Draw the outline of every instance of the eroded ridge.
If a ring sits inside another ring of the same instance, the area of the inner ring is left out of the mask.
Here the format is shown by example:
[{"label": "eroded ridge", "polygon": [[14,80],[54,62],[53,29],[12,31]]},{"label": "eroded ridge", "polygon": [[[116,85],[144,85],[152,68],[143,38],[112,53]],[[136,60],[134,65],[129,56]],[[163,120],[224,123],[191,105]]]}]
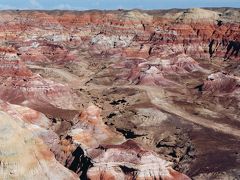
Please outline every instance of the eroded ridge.
[{"label": "eroded ridge", "polygon": [[228,8],[206,9],[195,8],[186,10],[162,10],[146,11],[140,10],[92,11],[79,12],[75,11],[0,11],[0,114],[1,166],[0,179],[135,179],[239,179],[240,169],[240,158],[239,154],[240,142],[240,58],[239,54],[240,42],[240,14],[239,9]]}]

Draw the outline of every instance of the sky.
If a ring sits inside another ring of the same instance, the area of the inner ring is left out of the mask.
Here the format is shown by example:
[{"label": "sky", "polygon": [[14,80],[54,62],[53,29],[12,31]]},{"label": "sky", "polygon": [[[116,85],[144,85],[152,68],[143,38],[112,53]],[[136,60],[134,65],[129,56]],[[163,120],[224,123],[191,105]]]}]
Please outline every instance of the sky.
[{"label": "sky", "polygon": [[100,9],[130,9],[138,8],[141,9],[159,9],[182,8],[205,7],[231,7],[240,8],[240,0],[0,0],[0,9],[42,9],[49,10],[54,9],[77,10]]}]

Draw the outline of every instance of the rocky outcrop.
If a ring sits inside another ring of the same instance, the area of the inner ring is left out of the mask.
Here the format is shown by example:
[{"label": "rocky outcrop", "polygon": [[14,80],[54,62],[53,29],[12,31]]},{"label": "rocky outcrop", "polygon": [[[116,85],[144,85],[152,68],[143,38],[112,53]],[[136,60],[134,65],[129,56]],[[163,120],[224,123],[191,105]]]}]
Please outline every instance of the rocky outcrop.
[{"label": "rocky outcrop", "polygon": [[103,145],[91,153],[92,159],[93,157],[94,167],[90,168],[88,172],[88,177],[91,179],[136,179],[170,179],[179,179],[186,180],[191,179],[186,176],[180,173],[179,173],[172,169],[170,163],[158,157],[154,152],[148,151],[142,148],[132,140],[128,140],[128,141],[122,144],[118,145]]},{"label": "rocky outcrop", "polygon": [[118,143],[124,141],[124,138],[119,134],[110,129],[107,125],[105,125],[101,118],[100,114],[101,112],[99,108],[93,105],[91,105],[84,111],[80,114],[80,117],[76,117],[73,121],[76,122],[69,134],[72,138],[74,143],[79,144],[84,148],[82,149],[94,148],[98,148],[99,144],[106,143],[106,144],[110,143]]},{"label": "rocky outcrop", "polygon": [[[124,137],[112,130],[103,123],[100,116],[100,109],[95,106],[91,105],[76,119],[75,118],[76,125],[72,127],[72,129],[68,135],[71,136],[73,143],[79,145],[78,150],[79,157],[77,163],[78,164],[84,161],[84,156],[87,165],[86,156],[90,158],[92,164],[87,172],[87,178],[92,179],[135,179],[190,179],[186,176],[177,172],[171,168],[171,163],[168,162],[159,157],[156,153],[143,148],[135,142],[131,140],[124,142]],[[77,159],[73,158],[72,162]],[[77,168],[75,172],[78,172]]]},{"label": "rocky outcrop", "polygon": [[166,75],[172,74],[176,75],[180,75],[195,72],[200,72],[207,73],[208,71],[200,66],[198,62],[193,59],[185,54],[180,54],[175,57],[166,59],[162,59],[154,57],[147,59],[149,60],[143,59],[128,59],[112,66],[115,69],[121,69],[120,73],[116,75],[118,80],[123,80],[123,79],[128,81],[132,84],[140,84],[138,85],[145,84],[155,86],[174,86],[178,85],[178,84],[164,77]]},{"label": "rocky outcrop", "polygon": [[0,63],[1,61],[0,68],[0,76],[3,77],[28,77],[32,76],[32,73],[25,65],[20,59],[17,55],[15,50],[13,49],[7,48],[4,48],[0,49]]},{"label": "rocky outcrop", "polygon": [[[1,84],[1,88],[0,97],[4,100],[14,104],[17,104],[33,108],[46,113],[52,110],[56,111],[60,109],[73,110],[77,109],[73,107],[73,101],[71,92],[70,88],[62,84],[58,83],[48,80],[44,79],[38,75],[34,75],[34,76],[22,78],[20,77],[11,77],[2,80]],[[66,96],[68,100],[66,102]]]},{"label": "rocky outcrop", "polygon": [[202,86],[199,86],[199,88],[201,87],[200,91],[204,91],[214,93],[231,93],[235,91],[239,91],[240,85],[240,80],[238,77],[221,72],[216,72],[218,73],[210,74],[207,78],[207,79]]},{"label": "rocky outcrop", "polygon": [[[0,82],[1,89],[0,96],[2,100],[7,101],[14,104],[17,104],[33,108],[43,112],[45,112],[49,109],[57,111],[59,109],[73,110],[77,109],[73,105],[73,96],[70,88],[66,85],[42,78],[40,75],[32,73],[31,69],[28,69],[22,60],[18,57],[16,53],[6,53],[2,56],[1,60],[0,74],[1,84]],[[69,97],[67,103],[64,98],[64,97]]]},{"label": "rocky outcrop", "polygon": [[1,132],[0,135],[1,139],[0,146],[1,155],[0,157],[1,163],[0,165],[1,171],[0,175],[2,179],[65,179],[78,179],[77,175],[71,172],[58,162],[55,159],[53,154],[43,142],[42,140],[33,135],[33,133],[25,127],[24,128],[24,123],[17,119],[10,116],[5,112],[1,110],[0,115]]},{"label": "rocky outcrop", "polygon": [[[45,79],[39,75],[32,72],[26,65],[23,61],[23,58],[19,57],[20,55],[14,49],[9,47],[5,47],[0,49],[0,77],[1,81],[0,86],[1,87],[0,98],[5,101],[15,104],[26,106],[46,113],[46,111],[62,109],[69,110],[75,110],[76,108],[73,104],[73,94],[70,88],[66,85],[49,80]],[[64,97],[68,97],[68,101],[65,101]]]},{"label": "rocky outcrop", "polygon": [[54,131],[51,126],[52,126],[52,121],[49,119],[43,114],[39,112],[29,108],[17,105],[14,105],[7,102],[1,101],[0,102],[0,109],[6,113],[18,123],[23,124],[26,129],[32,132],[33,135],[38,138],[42,139],[47,146],[53,151],[59,151],[59,143],[60,141],[58,136]]},{"label": "rocky outcrop", "polygon": [[197,8],[192,8],[194,9],[190,9],[182,13],[179,13],[179,17],[176,19],[183,22],[210,22],[214,23],[215,21],[219,19],[222,14],[219,12],[217,12],[209,10]]},{"label": "rocky outcrop", "polygon": [[1,101],[0,102],[0,108],[5,112],[16,119],[18,119],[29,125],[31,124],[43,128],[47,129],[50,128],[51,123],[49,119],[43,114],[39,112],[29,108],[17,105],[14,105],[7,102]]}]

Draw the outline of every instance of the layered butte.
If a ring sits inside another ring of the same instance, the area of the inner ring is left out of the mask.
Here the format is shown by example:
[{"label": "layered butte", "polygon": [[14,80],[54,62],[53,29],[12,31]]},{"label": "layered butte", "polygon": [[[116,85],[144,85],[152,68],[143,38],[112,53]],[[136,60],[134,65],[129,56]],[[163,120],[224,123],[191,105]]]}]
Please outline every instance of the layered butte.
[{"label": "layered butte", "polygon": [[156,10],[152,11],[134,10],[101,11],[95,10],[82,12],[74,11],[0,11],[0,18],[0,142],[0,179],[90,179],[94,180],[117,179],[162,179],[166,180],[209,179],[238,179],[240,174],[240,157],[239,153],[240,143],[240,55],[240,9],[227,8],[209,9],[165,10]]}]

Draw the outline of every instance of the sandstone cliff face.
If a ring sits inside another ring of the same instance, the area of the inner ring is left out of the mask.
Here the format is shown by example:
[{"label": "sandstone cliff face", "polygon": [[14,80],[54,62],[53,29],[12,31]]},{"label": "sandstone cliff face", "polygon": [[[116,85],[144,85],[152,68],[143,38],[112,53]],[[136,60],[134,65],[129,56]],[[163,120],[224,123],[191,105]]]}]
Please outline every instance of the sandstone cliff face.
[{"label": "sandstone cliff face", "polygon": [[0,179],[123,179],[187,179],[216,178],[221,179],[238,178],[239,168],[239,121],[240,95],[239,64],[240,32],[239,9],[190,9],[188,10],[151,11],[132,10],[72,12],[68,11],[0,11],[0,95],[1,151],[1,168]]}]

